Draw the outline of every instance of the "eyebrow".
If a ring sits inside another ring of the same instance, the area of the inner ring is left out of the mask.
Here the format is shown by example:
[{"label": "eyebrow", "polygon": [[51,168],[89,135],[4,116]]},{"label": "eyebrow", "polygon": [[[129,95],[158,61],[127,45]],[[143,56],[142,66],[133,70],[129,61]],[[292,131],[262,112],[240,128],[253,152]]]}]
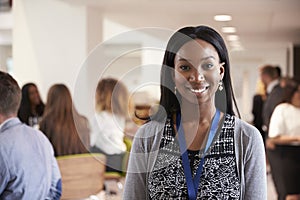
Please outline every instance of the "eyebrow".
[{"label": "eyebrow", "polygon": [[[201,61],[205,60],[212,59],[216,60],[217,59],[213,56],[206,56],[208,57],[201,58]],[[180,61],[184,61],[191,62],[191,60],[190,59],[186,59],[186,58],[181,57],[177,60]]]},{"label": "eyebrow", "polygon": [[213,56],[208,56],[203,58],[200,60],[205,60],[212,59],[216,60],[217,59]]},{"label": "eyebrow", "polygon": [[178,61],[182,61],[191,62],[191,60],[189,59],[183,58],[179,58]]}]

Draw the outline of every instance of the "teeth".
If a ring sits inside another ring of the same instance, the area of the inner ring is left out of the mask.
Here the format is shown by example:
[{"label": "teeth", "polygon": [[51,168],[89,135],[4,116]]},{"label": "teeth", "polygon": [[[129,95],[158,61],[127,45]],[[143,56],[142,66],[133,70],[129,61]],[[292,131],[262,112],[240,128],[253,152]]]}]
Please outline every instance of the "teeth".
[{"label": "teeth", "polygon": [[205,87],[201,89],[190,89],[192,92],[197,93],[201,93],[205,91],[207,87]]}]

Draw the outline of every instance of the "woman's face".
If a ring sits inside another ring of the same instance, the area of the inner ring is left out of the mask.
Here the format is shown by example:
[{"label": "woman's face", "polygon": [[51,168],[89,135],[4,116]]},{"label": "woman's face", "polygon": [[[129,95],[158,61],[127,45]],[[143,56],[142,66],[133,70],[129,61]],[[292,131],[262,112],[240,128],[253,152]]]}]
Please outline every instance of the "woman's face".
[{"label": "woman's face", "polygon": [[35,86],[30,86],[28,90],[29,98],[30,101],[32,105],[36,105],[40,104],[40,96],[38,90]]},{"label": "woman's face", "polygon": [[291,101],[293,105],[300,108],[300,87],[299,85],[297,91],[293,94],[292,101]]},{"label": "woman's face", "polygon": [[174,63],[175,67],[175,72],[174,79],[177,90],[181,95],[183,99],[184,98],[190,102],[196,104],[210,102],[214,102],[214,97],[220,82],[222,80],[224,73],[224,63],[220,63],[220,59],[216,50],[213,46],[205,41],[198,39],[187,42],[181,47],[177,53],[175,57]]}]

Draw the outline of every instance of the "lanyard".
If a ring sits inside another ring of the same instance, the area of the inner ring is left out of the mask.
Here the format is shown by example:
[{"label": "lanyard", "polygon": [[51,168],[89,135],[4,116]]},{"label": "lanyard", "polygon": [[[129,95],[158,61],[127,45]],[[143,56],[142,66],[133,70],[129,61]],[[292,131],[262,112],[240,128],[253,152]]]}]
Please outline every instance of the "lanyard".
[{"label": "lanyard", "polygon": [[204,159],[206,152],[210,146],[217,130],[220,116],[220,111],[217,109],[214,117],[212,123],[209,133],[208,139],[206,144],[204,153],[200,163],[197,169],[196,174],[194,178],[192,176],[191,168],[188,156],[188,153],[185,140],[183,126],[180,126],[181,118],[180,114],[177,115],[176,124],[178,132],[179,140],[179,144],[182,157],[184,172],[186,179],[188,192],[189,200],[196,200],[197,196],[198,186],[199,188],[201,174],[203,169]]}]

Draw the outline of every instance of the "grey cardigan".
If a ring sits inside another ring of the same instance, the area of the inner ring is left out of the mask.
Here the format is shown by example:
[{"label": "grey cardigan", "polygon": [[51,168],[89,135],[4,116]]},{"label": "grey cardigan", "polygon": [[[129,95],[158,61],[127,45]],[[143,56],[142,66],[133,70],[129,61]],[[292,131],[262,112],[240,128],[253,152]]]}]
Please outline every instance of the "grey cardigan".
[{"label": "grey cardigan", "polygon": [[[247,200],[267,200],[266,167],[265,151],[262,138],[259,132],[256,128],[237,118],[235,118],[235,125],[234,136],[236,157],[236,161],[238,169],[238,174],[241,182],[240,195],[240,199]],[[123,196],[123,200],[143,200],[149,198],[148,190],[147,186],[149,173],[153,168],[157,156],[163,133],[165,124],[155,121],[151,121],[140,128],[135,137],[131,151]]]}]

